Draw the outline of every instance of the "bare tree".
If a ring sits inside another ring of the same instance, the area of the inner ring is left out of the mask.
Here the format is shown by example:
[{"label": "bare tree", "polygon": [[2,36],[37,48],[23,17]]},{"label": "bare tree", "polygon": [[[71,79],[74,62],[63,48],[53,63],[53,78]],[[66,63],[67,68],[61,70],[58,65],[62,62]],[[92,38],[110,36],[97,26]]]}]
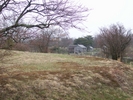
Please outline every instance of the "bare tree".
[{"label": "bare tree", "polygon": [[60,45],[60,47],[64,47],[64,48],[68,47],[68,46],[73,44],[74,40],[73,38],[65,37],[63,38],[61,38]]},{"label": "bare tree", "polygon": [[111,25],[109,28],[105,28],[105,27],[100,29],[100,34],[98,36],[99,40],[98,38],[99,41],[98,42],[100,46],[103,50],[103,52],[106,54],[107,58],[110,54],[113,60],[117,60],[119,57],[121,61],[122,60],[123,54],[125,50],[129,44],[131,40],[131,30],[126,30],[123,25],[118,24],[114,25],[115,24]]},{"label": "bare tree", "polygon": [[22,27],[19,27],[11,29],[9,34],[7,35],[10,35],[11,39],[12,38],[15,43],[22,43],[26,40],[31,38],[35,36],[33,35],[37,34],[33,31],[35,30],[30,30],[26,28]]},{"label": "bare tree", "polygon": [[57,29],[56,32],[56,34],[52,36],[51,40],[52,38],[50,45],[55,47],[58,48],[60,47],[61,39],[64,38],[65,38],[69,36],[67,31],[61,30],[62,29]]},{"label": "bare tree", "polygon": [[4,8],[6,8],[10,1],[11,0],[0,0],[0,14]]},{"label": "bare tree", "polygon": [[5,32],[13,28],[19,27],[32,28],[38,28],[40,29],[49,28],[49,26],[53,25],[57,25],[64,28],[74,27],[79,29],[82,27],[78,27],[77,24],[79,24],[87,18],[89,9],[80,5],[75,5],[71,2],[68,1],[70,0],[0,0],[0,18],[3,23],[7,23],[7,26],[0,25],[0,36],[7,34]]},{"label": "bare tree", "polygon": [[40,34],[36,35],[34,39],[32,39],[31,43],[34,47],[39,48],[37,49],[41,52],[43,52],[47,53],[48,52],[48,48],[50,45],[51,43],[51,46],[54,42],[54,45],[60,44],[58,43],[61,37],[61,36],[65,36],[63,35],[67,33],[64,33],[64,31],[58,28],[56,28],[52,27],[52,28],[45,29],[40,31]]},{"label": "bare tree", "polygon": [[2,36],[0,39],[0,48],[9,49],[13,49],[20,50],[23,48],[20,46],[27,44],[26,41],[27,41],[33,37],[34,37],[35,33],[34,31],[23,27],[16,27],[18,28],[14,28],[5,32],[6,35]]}]

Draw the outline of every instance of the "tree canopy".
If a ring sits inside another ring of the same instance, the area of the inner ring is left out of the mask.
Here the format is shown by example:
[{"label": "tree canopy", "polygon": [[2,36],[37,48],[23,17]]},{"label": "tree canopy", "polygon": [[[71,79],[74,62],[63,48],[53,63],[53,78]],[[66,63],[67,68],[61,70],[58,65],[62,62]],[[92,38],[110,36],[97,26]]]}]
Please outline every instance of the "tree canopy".
[{"label": "tree canopy", "polygon": [[76,45],[77,44],[81,44],[87,47],[94,45],[93,44],[93,37],[89,35],[87,36],[78,38],[74,40],[74,44]]}]

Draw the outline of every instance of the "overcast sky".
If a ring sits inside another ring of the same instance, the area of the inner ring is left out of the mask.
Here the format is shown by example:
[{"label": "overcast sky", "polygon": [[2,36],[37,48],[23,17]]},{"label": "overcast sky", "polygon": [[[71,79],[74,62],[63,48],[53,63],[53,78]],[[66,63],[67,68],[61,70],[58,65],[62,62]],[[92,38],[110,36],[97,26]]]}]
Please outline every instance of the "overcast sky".
[{"label": "overcast sky", "polygon": [[88,35],[93,35],[93,36],[97,34],[99,30],[99,28],[104,27],[108,27],[109,25],[119,23],[124,25],[125,27],[125,28],[129,29],[133,29],[133,0],[79,0],[80,3],[86,6],[90,9],[93,9],[90,12],[90,16],[89,14],[88,19],[84,24],[87,26],[90,33],[81,32],[77,30],[73,29],[72,29],[68,32],[70,32],[70,37],[76,38]]}]

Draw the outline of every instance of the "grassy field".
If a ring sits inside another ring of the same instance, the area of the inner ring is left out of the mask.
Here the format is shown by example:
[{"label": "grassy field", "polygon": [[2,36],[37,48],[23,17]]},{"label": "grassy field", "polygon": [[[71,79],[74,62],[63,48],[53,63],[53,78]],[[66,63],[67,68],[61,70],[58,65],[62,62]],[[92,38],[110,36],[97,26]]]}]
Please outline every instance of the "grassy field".
[{"label": "grassy field", "polygon": [[0,64],[0,100],[133,100],[133,68],[117,61],[116,61],[100,58],[88,56],[65,55],[59,54],[55,54],[35,53],[25,52],[11,51],[12,55],[11,56],[7,56]]}]

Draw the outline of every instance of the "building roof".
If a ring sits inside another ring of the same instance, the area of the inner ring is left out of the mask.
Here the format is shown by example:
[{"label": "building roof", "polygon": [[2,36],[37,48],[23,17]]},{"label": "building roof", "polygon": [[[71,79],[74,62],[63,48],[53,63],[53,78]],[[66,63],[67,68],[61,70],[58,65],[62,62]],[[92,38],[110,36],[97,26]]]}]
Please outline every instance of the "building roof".
[{"label": "building roof", "polygon": [[85,45],[79,44],[77,45],[69,45],[68,48],[74,48],[78,46],[78,47],[83,48],[88,48],[84,46]]},{"label": "building roof", "polygon": [[83,45],[79,44],[77,46],[81,47],[82,48],[87,48]]}]

